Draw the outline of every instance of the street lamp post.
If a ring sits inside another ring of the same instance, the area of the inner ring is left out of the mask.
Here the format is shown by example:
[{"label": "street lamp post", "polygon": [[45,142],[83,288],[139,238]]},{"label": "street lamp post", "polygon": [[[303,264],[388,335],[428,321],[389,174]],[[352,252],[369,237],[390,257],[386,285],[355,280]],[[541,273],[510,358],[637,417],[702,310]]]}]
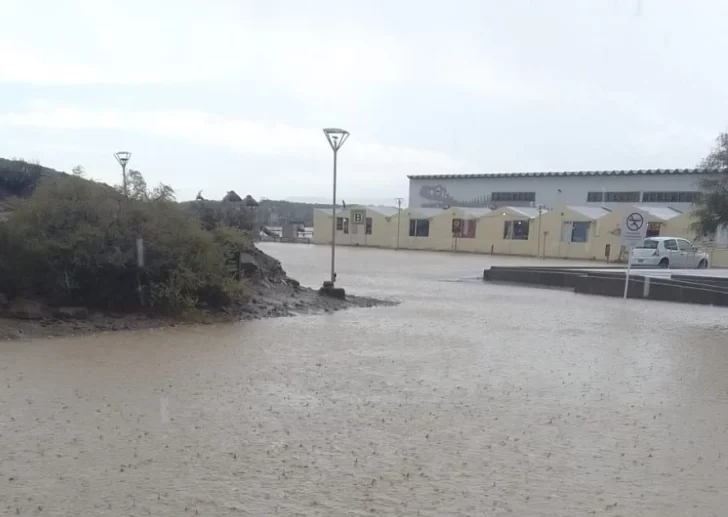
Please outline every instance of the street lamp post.
[{"label": "street lamp post", "polygon": [[122,167],[123,191],[124,197],[128,197],[127,184],[126,170],[126,166],[128,162],[131,157],[131,153],[126,151],[121,151],[114,154],[115,158]]},{"label": "street lamp post", "polygon": [[400,245],[400,239],[401,217],[401,206],[404,199],[400,197],[394,199],[396,200],[398,205],[397,234],[396,249],[399,249]]},{"label": "street lamp post", "polygon": [[331,287],[333,287],[336,279],[335,266],[335,252],[336,230],[336,202],[337,180],[337,155],[338,151],[349,137],[349,132],[342,129],[334,128],[325,128],[323,131],[333,151],[333,189],[332,212],[332,233],[331,256],[331,271],[330,277]]}]

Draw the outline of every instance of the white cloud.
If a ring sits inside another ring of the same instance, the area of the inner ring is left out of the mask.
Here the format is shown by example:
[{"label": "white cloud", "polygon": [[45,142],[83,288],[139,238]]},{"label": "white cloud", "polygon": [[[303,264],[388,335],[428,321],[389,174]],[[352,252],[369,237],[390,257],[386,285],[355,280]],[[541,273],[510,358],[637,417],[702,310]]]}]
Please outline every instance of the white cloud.
[{"label": "white cloud", "polygon": [[[327,148],[321,129],[295,127],[284,123],[235,119],[194,110],[171,110],[124,112],[112,109],[92,110],[74,106],[62,106],[40,103],[28,112],[0,114],[0,127],[31,127],[58,130],[117,130],[166,138],[194,144],[222,147],[242,155],[307,159]],[[367,173],[396,172],[403,174],[414,171],[423,172],[462,172],[468,168],[468,164],[445,154],[429,150],[388,145],[358,140],[354,134],[345,145],[346,158],[354,170]]]},{"label": "white cloud", "polygon": [[408,61],[389,35],[376,33],[367,28],[332,25],[312,26],[295,19],[284,18],[269,20],[248,16],[246,9],[214,2],[203,10],[195,2],[153,3],[130,0],[122,3],[105,0],[68,0],[60,10],[47,14],[49,18],[56,18],[53,23],[43,20],[37,29],[30,34],[23,22],[34,18],[34,6],[17,5],[6,15],[17,23],[6,28],[0,36],[0,82],[71,85],[100,84],[194,83],[213,84],[227,83],[244,84],[250,89],[284,91],[301,99],[343,101],[357,94],[366,95],[374,84],[400,80],[408,70]]},{"label": "white cloud", "polygon": [[54,84],[77,84],[102,82],[102,77],[90,67],[81,64],[52,62],[28,52],[9,48],[0,48],[0,82],[39,84],[49,83]]}]

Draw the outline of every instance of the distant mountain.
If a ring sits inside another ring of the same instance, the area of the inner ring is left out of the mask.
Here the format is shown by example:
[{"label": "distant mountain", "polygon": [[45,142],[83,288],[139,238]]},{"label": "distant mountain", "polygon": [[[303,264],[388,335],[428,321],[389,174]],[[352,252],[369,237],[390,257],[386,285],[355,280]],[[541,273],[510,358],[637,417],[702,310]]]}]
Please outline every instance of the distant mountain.
[{"label": "distant mountain", "polygon": [[[386,206],[396,206],[396,202],[395,198],[389,198],[373,197],[369,198],[357,197],[349,198],[345,196],[343,198],[347,205],[353,205]],[[331,206],[331,201],[325,197],[310,197],[290,197],[286,199],[287,201],[304,203],[309,204],[322,205]],[[337,204],[341,204],[342,198],[337,198]]]},{"label": "distant mountain", "polygon": [[[259,205],[256,210],[257,216],[256,218],[259,223],[268,226],[280,226],[287,222],[301,222],[306,226],[313,226],[313,212],[315,208],[330,208],[330,205],[322,204],[314,204],[277,200],[263,199],[258,201]],[[222,204],[222,201],[208,200],[202,201],[187,201],[180,203],[183,209],[190,213],[194,212],[194,208],[197,204],[202,202],[207,206],[213,208],[218,204]]]},{"label": "distant mountain", "polygon": [[268,225],[273,226],[279,226],[286,222],[301,222],[306,226],[313,226],[313,214],[315,208],[330,208],[331,204],[311,203],[298,202],[290,201],[262,199],[258,210],[259,220]]},{"label": "distant mountain", "polygon": [[[33,192],[38,182],[44,177],[56,175],[62,177],[71,177],[68,174],[33,163],[23,161],[0,158],[0,210],[11,210],[18,198],[29,197]],[[276,200],[266,199],[258,200],[260,205],[257,209],[258,219],[262,224],[273,226],[279,226],[287,222],[301,222],[307,226],[313,226],[313,213],[315,208],[330,208],[332,203],[320,202],[312,202],[320,198],[309,197],[292,200]],[[389,199],[358,199],[346,200],[347,204],[394,205]],[[181,202],[183,208],[189,208],[195,201]],[[208,204],[216,204],[214,200],[206,200]]]}]

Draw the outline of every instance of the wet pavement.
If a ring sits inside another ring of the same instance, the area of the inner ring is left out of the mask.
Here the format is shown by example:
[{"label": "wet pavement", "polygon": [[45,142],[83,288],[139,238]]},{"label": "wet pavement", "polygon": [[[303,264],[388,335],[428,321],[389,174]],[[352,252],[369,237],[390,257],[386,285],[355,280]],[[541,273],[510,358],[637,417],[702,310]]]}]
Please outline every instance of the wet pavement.
[{"label": "wet pavement", "polygon": [[[339,283],[353,293],[402,300],[398,306],[214,326],[105,334],[80,338],[0,343],[0,515],[188,516],[505,515],[723,516],[728,505],[728,313],[725,309],[574,295],[568,292],[484,283],[477,279],[484,267],[496,264],[529,265],[528,259],[368,249],[342,248],[339,253]],[[269,243],[262,248],[281,259],[292,276],[316,286],[327,276],[329,255],[326,247]]]}]

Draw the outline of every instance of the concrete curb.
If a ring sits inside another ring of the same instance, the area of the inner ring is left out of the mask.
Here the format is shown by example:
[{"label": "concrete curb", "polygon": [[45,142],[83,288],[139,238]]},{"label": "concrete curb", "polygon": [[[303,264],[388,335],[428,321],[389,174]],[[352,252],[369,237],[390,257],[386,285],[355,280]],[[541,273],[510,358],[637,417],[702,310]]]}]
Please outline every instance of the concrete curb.
[{"label": "concrete curb", "polygon": [[[525,267],[506,267],[494,266],[484,271],[483,277],[485,281],[510,283],[568,289],[576,293],[618,297],[622,297],[624,293],[625,271],[593,271],[582,268],[569,268],[553,267],[549,268]],[[628,294],[629,298],[709,305],[728,306],[728,278],[684,275],[674,275],[670,278],[666,278],[632,275],[630,279]]]}]

